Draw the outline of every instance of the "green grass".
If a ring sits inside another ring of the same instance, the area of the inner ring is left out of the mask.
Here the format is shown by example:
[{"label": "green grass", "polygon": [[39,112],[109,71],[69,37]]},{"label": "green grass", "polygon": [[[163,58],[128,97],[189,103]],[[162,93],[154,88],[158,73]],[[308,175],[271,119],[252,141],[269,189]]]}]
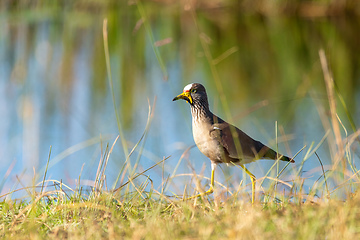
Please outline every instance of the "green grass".
[{"label": "green grass", "polygon": [[358,239],[360,232],[360,198],[358,194],[351,195],[344,201],[323,198],[316,201],[304,201],[300,203],[290,203],[288,195],[281,201],[271,201],[266,203],[257,201],[253,206],[247,201],[237,195],[229,197],[224,201],[204,199],[198,199],[189,201],[175,200],[170,200],[151,191],[147,192],[141,190],[141,185],[136,191],[119,194],[105,192],[85,194],[78,191],[65,194],[64,190],[47,191],[42,194],[34,192],[29,201],[3,200],[0,204],[0,213],[1,219],[0,234],[3,239],[66,239],[157,239],[182,238],[191,239],[195,238],[206,239],[339,239]]}]

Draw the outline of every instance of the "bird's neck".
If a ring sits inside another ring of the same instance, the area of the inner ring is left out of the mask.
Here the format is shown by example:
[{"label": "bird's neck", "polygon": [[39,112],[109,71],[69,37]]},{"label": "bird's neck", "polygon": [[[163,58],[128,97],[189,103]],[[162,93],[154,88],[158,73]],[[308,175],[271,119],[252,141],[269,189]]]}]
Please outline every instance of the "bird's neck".
[{"label": "bird's neck", "polygon": [[212,116],[213,115],[210,110],[207,102],[196,102],[195,104],[191,105],[191,110],[193,121],[198,121],[202,119],[205,119]]}]

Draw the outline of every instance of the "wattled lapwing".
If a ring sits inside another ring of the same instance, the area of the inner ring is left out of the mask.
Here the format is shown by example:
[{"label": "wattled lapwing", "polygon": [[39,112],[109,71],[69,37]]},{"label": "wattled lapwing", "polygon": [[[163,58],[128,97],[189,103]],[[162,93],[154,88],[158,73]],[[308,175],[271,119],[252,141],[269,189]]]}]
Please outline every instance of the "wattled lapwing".
[{"label": "wattled lapwing", "polygon": [[255,194],[255,176],[243,165],[261,159],[280,160],[290,162],[295,162],[292,158],[278,154],[277,152],[260,142],[255,140],[236,127],[226,122],[214,114],[210,111],[206,91],[204,86],[198,83],[194,83],[186,85],[183,92],[172,100],[184,99],[190,104],[192,117],[192,128],[194,141],[201,152],[211,160],[211,182],[210,189],[203,194],[213,194],[214,182],[214,173],[217,165],[221,163],[226,163],[235,164],[241,166],[250,177],[252,182],[252,203],[254,202]]}]

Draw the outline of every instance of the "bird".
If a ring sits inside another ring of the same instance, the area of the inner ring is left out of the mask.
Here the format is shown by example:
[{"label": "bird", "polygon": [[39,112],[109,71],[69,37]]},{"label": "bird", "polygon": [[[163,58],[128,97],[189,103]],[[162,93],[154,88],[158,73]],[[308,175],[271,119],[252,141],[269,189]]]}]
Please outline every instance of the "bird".
[{"label": "bird", "polygon": [[[279,160],[294,163],[294,159],[278,153],[269,147],[259,141],[255,140],[238,128],[230,124],[214,114],[210,111],[208,99],[205,87],[199,83],[192,83],[185,86],[182,93],[175,97],[173,101],[181,99],[185,100],[190,104],[192,119],[192,130],[194,141],[198,148],[204,155],[210,159],[211,163],[211,172],[210,187],[203,195],[213,194],[214,188],[214,176],[216,167],[222,163],[233,164],[241,166],[251,179],[252,185],[252,195],[251,202],[254,203],[255,197],[255,187],[256,177],[243,165],[261,159]],[[202,196],[200,194],[193,197]]]}]

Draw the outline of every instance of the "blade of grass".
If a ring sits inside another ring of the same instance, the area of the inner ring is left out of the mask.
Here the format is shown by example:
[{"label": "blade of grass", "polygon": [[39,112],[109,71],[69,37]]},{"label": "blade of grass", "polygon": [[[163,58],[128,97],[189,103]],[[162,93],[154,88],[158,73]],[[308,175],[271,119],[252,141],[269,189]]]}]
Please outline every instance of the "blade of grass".
[{"label": "blade of grass", "polygon": [[46,177],[49,163],[51,155],[52,146],[50,146],[50,148],[47,162],[44,174],[44,175],[41,191],[41,195],[43,192],[44,184]]},{"label": "blade of grass", "polygon": [[2,191],[3,187],[8,176],[9,176],[13,169],[16,163],[16,160],[14,160],[9,167],[6,172],[0,184],[0,192]]},{"label": "blade of grass", "polygon": [[104,179],[105,177],[105,171],[107,167],[108,162],[111,154],[113,151],[115,145],[119,138],[119,134],[114,141],[109,151],[106,156],[105,162],[103,168],[102,167],[101,178],[99,179]]},{"label": "blade of grass", "polygon": [[81,177],[85,163],[82,164],[82,165],[78,179],[77,190],[76,189],[75,194],[77,194],[77,197],[80,197],[81,195]]},{"label": "blade of grass", "polygon": [[100,160],[98,166],[97,172],[96,174],[94,186],[94,190],[97,191],[99,189],[101,176],[102,168],[105,161],[103,160],[105,159],[108,152],[108,148],[109,146],[107,143],[106,146],[105,150],[103,154],[101,154]]},{"label": "blade of grass", "polygon": [[[263,178],[263,179],[260,184],[261,187],[266,177],[268,177],[273,168],[276,166],[276,162],[280,160],[277,160],[277,161],[273,163],[273,164]],[[295,154],[293,158],[295,158],[299,153],[305,149],[306,145],[304,146]],[[280,171],[279,175],[276,177],[279,177],[283,171],[290,163],[287,163],[287,166],[286,164],[282,171]]]},{"label": "blade of grass", "polygon": [[[146,126],[142,135],[138,141],[134,146],[128,155],[123,166],[120,171],[116,180],[113,186],[113,188],[115,188],[119,180],[121,175],[123,175],[122,179],[124,179],[125,175],[125,174],[128,170],[130,173],[132,172],[130,164],[127,164],[130,158],[130,157],[139,145],[142,140],[144,139],[147,134],[150,124],[153,114],[152,109],[156,108],[155,107],[156,98],[154,99],[153,108],[150,107],[150,102],[149,105],[149,111],[148,116],[149,116],[147,120]],[[141,154],[139,156],[138,154],[138,158],[137,162],[140,158]],[[143,148],[140,148],[141,152],[143,151]],[[134,169],[136,165],[135,163],[134,167]],[[131,173],[130,175],[132,175]]]},{"label": "blade of grass", "polygon": [[[278,151],[279,153],[278,146],[278,124],[276,120],[275,122],[275,138],[276,144],[275,142],[276,149],[276,153],[277,153],[276,157],[277,159],[275,163],[276,163],[276,174],[278,179],[279,173],[279,166],[280,168],[279,163],[280,157]],[[277,188],[277,183],[279,182],[275,182],[274,190],[274,194],[276,194]],[[289,164],[288,162],[287,166]],[[275,195],[274,196],[275,198]]]},{"label": "blade of grass", "polygon": [[133,168],[133,172],[130,174],[133,175],[135,170],[136,169],[142,155],[143,149],[144,149],[144,145],[146,141],[146,138],[148,134],[149,130],[154,114],[155,107],[157,98],[155,97],[153,104],[153,106],[150,105],[150,102],[148,98],[148,114],[146,126],[144,131],[139,141],[143,140],[139,150],[137,159],[136,160]]},{"label": "blade of grass", "polygon": [[[185,150],[180,157],[177,163],[177,164],[174,169],[170,177],[171,180],[174,176],[175,176],[176,172],[182,161],[182,160],[189,151],[191,149],[195,147],[197,145],[193,145],[191,146],[186,149]],[[166,189],[167,191],[167,188]]]},{"label": "blade of grass", "polygon": [[[165,161],[171,157],[172,156],[169,156],[167,157],[150,167],[142,172],[135,175],[135,176],[129,179],[133,180],[135,179],[144,173],[148,171]],[[130,181],[128,180],[127,182],[123,184],[119,187],[113,190],[112,192],[115,192],[121,189],[129,183]]]},{"label": "blade of grass", "polygon": [[320,158],[316,152],[314,152],[319,161],[319,162],[321,166],[324,178],[325,185],[327,193],[327,197],[328,199],[330,198],[330,194],[326,178],[326,176],[322,162]]},{"label": "blade of grass", "polygon": [[[59,162],[68,156],[80,150],[95,144],[100,142],[105,139],[105,140],[110,139],[110,136],[104,137],[106,138],[95,137],[79,143],[75,145],[68,148],[56,156],[49,162],[48,169],[55,165],[55,164]],[[40,172],[44,172],[45,171],[45,167],[40,169]]]},{"label": "blade of grass", "polygon": [[[353,131],[355,132],[357,131],[357,127],[353,118],[348,108],[342,95],[341,94],[339,89],[336,83],[334,81],[334,88],[341,103],[344,109],[349,121]],[[360,140],[358,137],[358,139],[360,145]]]},{"label": "blade of grass", "polygon": [[107,71],[110,87],[112,98],[118,128],[120,138],[124,153],[125,156],[128,156],[128,149],[127,145],[123,131],[122,125],[121,124],[115,97],[113,82],[111,71],[110,57],[108,45],[108,40],[107,23],[107,19],[105,18],[103,22],[103,31],[104,49]]},{"label": "blade of grass", "polygon": [[346,166],[346,162],[344,158],[344,151],[342,143],[342,139],[339,124],[336,117],[337,113],[336,106],[336,100],[334,94],[334,81],[331,75],[328,65],[325,53],[323,49],[319,49],[319,55],[322,68],[327,92],[330,110],[331,120],[332,125],[335,137],[337,148],[337,155],[335,159],[334,167],[337,167],[337,163],[341,161],[343,170],[344,174],[345,172]]}]

